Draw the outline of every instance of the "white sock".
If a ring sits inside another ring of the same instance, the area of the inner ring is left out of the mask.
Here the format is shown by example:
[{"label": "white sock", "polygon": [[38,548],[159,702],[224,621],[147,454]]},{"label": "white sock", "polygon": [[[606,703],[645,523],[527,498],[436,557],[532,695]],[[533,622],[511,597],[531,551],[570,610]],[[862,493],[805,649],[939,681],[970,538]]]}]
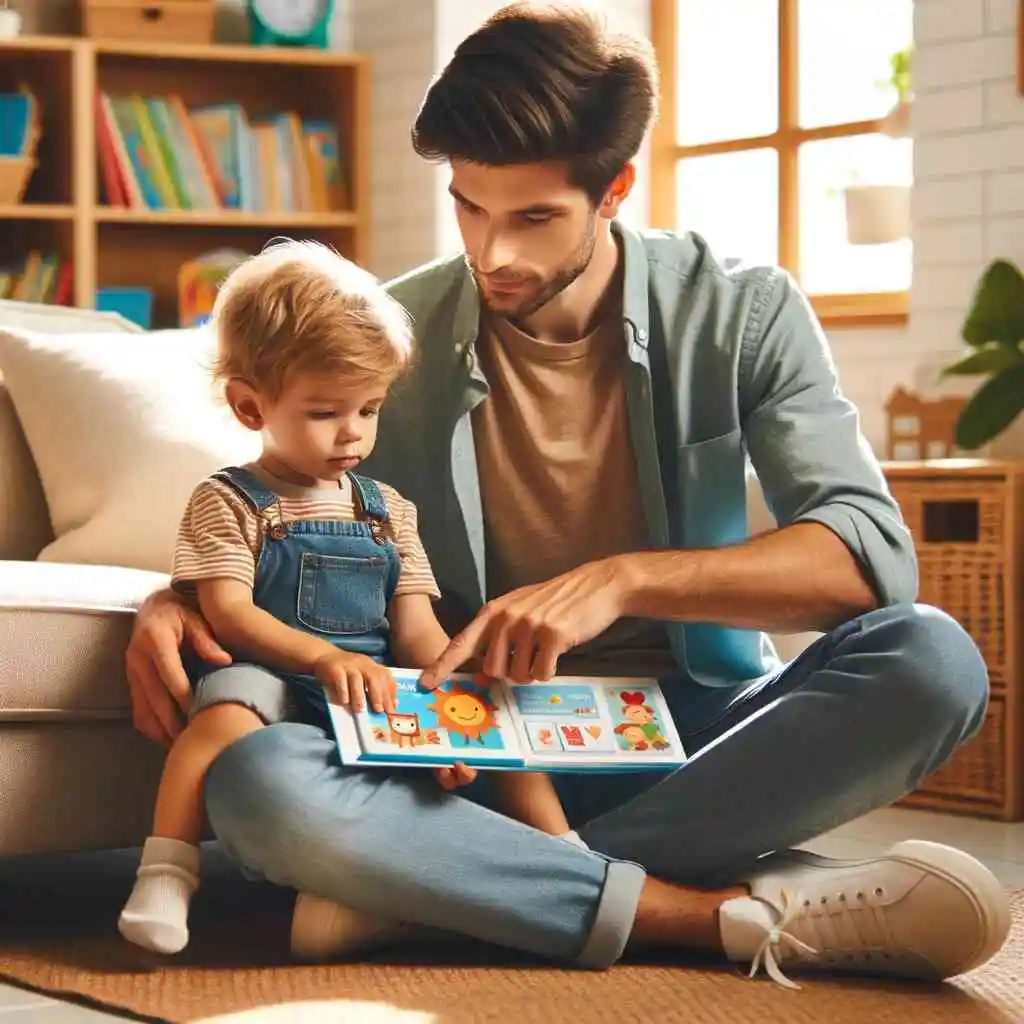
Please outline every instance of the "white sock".
[{"label": "white sock", "polygon": [[729,961],[751,961],[757,954],[766,936],[776,924],[778,915],[767,902],[747,896],[726,900],[719,909],[719,922],[724,950]]},{"label": "white sock", "polygon": [[378,917],[307,893],[300,893],[297,897],[293,914],[291,937],[291,954],[295,960],[314,962],[341,958],[388,944],[410,930],[410,926],[389,918]]},{"label": "white sock", "polygon": [[582,839],[576,831],[570,831],[558,837],[567,842],[584,849],[589,849],[588,845]]},{"label": "white sock", "polygon": [[119,931],[128,940],[144,948],[161,953],[177,953],[185,947],[188,941],[187,919],[190,900],[198,884],[200,852],[198,847],[171,838],[151,837],[146,840],[135,884],[118,922]]}]

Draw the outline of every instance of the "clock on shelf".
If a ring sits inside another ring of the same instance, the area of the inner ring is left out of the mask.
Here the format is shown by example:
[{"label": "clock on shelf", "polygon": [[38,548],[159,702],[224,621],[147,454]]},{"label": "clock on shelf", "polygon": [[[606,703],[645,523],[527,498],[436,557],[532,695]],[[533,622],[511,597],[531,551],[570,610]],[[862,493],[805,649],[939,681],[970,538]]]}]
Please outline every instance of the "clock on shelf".
[{"label": "clock on shelf", "polygon": [[333,12],[334,0],[248,0],[248,11],[250,26],[250,40],[253,45],[274,46],[300,46],[327,49],[329,27]]}]

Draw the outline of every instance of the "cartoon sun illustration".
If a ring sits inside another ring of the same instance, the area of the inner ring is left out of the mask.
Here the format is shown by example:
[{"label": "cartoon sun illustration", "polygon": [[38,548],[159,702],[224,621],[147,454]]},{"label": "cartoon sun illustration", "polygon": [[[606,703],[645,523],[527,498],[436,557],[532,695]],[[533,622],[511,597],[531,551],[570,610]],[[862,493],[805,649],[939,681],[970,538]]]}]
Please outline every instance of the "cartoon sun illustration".
[{"label": "cartoon sun illustration", "polygon": [[554,705],[561,704],[562,698],[558,694],[554,694],[549,698],[549,702]]},{"label": "cartoon sun illustration", "polygon": [[439,691],[436,700],[428,708],[437,715],[437,726],[462,737],[468,741],[473,740],[483,744],[483,735],[497,727],[495,706],[486,694],[476,692],[454,682],[446,691]]}]

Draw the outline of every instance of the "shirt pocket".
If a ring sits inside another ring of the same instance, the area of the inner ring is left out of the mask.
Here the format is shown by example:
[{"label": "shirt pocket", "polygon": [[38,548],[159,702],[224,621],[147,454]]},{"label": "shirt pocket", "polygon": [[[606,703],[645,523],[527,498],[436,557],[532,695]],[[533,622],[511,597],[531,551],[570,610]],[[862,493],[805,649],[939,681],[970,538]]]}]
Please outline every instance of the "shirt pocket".
[{"label": "shirt pocket", "polygon": [[714,547],[741,541],[747,537],[746,491],[746,458],[741,427],[728,433],[681,446],[677,449],[677,468],[679,489],[681,546],[688,548]]},{"label": "shirt pocket", "polygon": [[326,555],[304,551],[301,557],[297,603],[297,620],[310,629],[331,634],[363,634],[379,627],[384,621],[386,612],[385,585],[388,564],[386,558],[378,556],[359,557]]}]

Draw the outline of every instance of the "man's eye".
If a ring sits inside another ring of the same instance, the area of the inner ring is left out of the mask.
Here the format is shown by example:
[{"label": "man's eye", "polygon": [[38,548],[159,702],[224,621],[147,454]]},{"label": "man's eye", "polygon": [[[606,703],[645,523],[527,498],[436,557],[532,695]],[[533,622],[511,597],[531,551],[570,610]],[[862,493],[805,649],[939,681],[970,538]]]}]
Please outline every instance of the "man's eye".
[{"label": "man's eye", "polygon": [[523,220],[530,224],[547,224],[553,219],[553,215],[546,213],[541,213],[537,214],[523,214]]}]

